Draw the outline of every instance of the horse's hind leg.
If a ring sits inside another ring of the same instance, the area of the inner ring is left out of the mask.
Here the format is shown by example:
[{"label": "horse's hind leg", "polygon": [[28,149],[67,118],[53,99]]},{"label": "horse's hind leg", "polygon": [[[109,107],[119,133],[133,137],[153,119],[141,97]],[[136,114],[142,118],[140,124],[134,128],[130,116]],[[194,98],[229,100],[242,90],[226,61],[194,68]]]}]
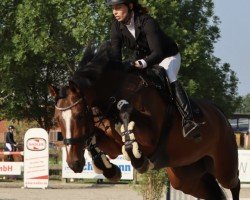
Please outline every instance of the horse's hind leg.
[{"label": "horse's hind leg", "polygon": [[239,200],[240,190],[240,182],[239,180],[237,186],[231,189],[230,190],[232,194],[233,200]]},{"label": "horse's hind leg", "polygon": [[172,186],[176,189],[180,190],[187,194],[191,195],[195,197],[210,200],[222,200],[226,199],[223,191],[222,191],[214,177],[211,174],[207,173],[206,168],[204,168],[204,165],[203,160],[201,160],[197,162],[188,166],[179,167],[173,168],[167,168],[167,170],[168,176]]},{"label": "horse's hind leg", "polygon": [[233,197],[233,200],[239,200],[240,184],[240,182],[238,172],[238,153],[235,141],[233,135],[229,135],[228,138],[223,139],[220,144],[220,146],[217,151],[213,158],[214,160],[214,174],[216,178],[221,185],[221,186],[225,188],[230,189]]},{"label": "horse's hind leg", "polygon": [[223,191],[216,180],[214,176],[208,173],[206,174],[202,177],[202,180],[204,184],[207,188],[207,189],[209,192],[209,194],[213,194],[211,195],[213,196],[206,199],[213,200],[226,200],[226,197]]}]

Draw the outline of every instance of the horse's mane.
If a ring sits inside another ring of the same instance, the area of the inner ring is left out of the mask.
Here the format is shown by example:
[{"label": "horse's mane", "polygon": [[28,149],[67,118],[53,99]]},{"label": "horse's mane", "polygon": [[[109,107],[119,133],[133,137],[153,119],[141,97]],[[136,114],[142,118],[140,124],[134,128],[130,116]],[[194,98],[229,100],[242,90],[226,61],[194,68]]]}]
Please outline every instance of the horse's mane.
[{"label": "horse's mane", "polygon": [[117,69],[115,70],[122,70],[123,66],[122,62],[115,60],[112,56],[111,50],[111,46],[110,42],[105,42],[103,43],[102,43],[98,50],[95,49],[93,45],[89,45],[86,49],[83,57],[79,64],[79,67],[74,74],[70,80],[72,82],[79,86],[83,84],[88,85],[94,83],[100,76],[104,71]]},{"label": "horse's mane", "polygon": [[79,64],[79,67],[84,66],[94,58],[95,54],[95,50],[93,44],[88,44],[86,48],[85,49],[82,59]]}]

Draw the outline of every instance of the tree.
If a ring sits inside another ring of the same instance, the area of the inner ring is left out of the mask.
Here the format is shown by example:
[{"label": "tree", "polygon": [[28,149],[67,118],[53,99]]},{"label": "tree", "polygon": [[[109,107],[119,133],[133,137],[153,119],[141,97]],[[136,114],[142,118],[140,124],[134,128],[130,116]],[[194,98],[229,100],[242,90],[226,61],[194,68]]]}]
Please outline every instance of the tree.
[{"label": "tree", "polygon": [[248,94],[242,97],[242,102],[238,108],[237,107],[237,112],[239,113],[246,114],[250,114],[250,94]]},{"label": "tree", "polygon": [[151,170],[146,173],[140,175],[139,182],[140,183],[139,185],[134,187],[135,191],[136,190],[142,195],[143,199],[144,200],[159,200],[161,199],[163,194],[164,188],[166,188],[168,179],[167,176],[165,168],[160,170]]},{"label": "tree", "polygon": [[[51,124],[51,120],[53,109],[53,101],[48,97],[47,84],[51,83],[59,85],[65,83],[70,75],[74,72],[81,57],[84,46],[93,41],[98,45],[102,41],[108,39],[112,14],[111,9],[106,6],[103,0],[35,0],[21,0],[17,1],[1,0],[0,5],[0,71],[1,75],[0,86],[0,102],[1,110],[0,117],[8,119],[25,119],[38,121],[41,127],[48,129]],[[159,22],[165,32],[176,40],[180,48],[182,56],[182,67],[180,73],[180,79],[190,95],[196,98],[207,98],[218,104],[227,113],[232,113],[240,102],[237,92],[238,79],[227,63],[220,65],[220,59],[213,55],[214,49],[213,45],[219,37],[219,19],[213,14],[213,0],[140,0],[144,5],[150,8],[150,12]]]},{"label": "tree", "polygon": [[233,113],[240,102],[237,92],[237,88],[238,80],[234,71],[230,70],[230,65],[227,63],[220,65],[220,59],[214,56],[214,45],[220,36],[218,25],[220,22],[218,17],[213,14],[214,5],[212,0],[161,0],[157,1],[145,0],[143,2],[149,7],[151,12],[158,20],[162,28],[171,36],[176,39],[181,51],[182,59],[182,66],[180,72],[180,79],[190,95],[196,98],[205,98],[214,102],[228,114]]},{"label": "tree", "polygon": [[244,112],[246,113],[250,113],[250,94],[247,94],[243,99],[244,108],[245,108]]},{"label": "tree", "polygon": [[[1,105],[1,117],[7,119],[25,119],[37,121],[41,127],[48,128],[52,113],[52,109],[48,109],[48,105],[51,105],[47,93],[47,83],[60,80],[67,76],[66,67],[71,67],[68,63],[72,61],[74,49],[77,43],[73,43],[73,39],[65,35],[64,42],[58,40],[64,33],[62,28],[57,24],[53,23],[57,21],[51,12],[50,7],[40,3],[39,1],[33,2],[25,1],[2,1],[1,9],[3,16],[8,13],[3,19],[1,26],[1,52],[0,70],[3,76],[0,83],[2,100]],[[68,54],[60,55],[63,48]]]}]

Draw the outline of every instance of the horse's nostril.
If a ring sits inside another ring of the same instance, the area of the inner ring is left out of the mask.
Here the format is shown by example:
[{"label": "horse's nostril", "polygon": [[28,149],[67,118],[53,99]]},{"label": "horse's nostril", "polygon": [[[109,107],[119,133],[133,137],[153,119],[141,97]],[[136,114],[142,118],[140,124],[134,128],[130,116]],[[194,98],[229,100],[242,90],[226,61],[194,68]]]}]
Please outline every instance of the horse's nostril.
[{"label": "horse's nostril", "polygon": [[72,163],[68,166],[76,173],[79,173],[83,171],[84,163],[79,161],[76,161]]},{"label": "horse's nostril", "polygon": [[80,163],[81,162],[77,161],[73,164],[75,164],[75,168],[79,168],[80,167]]}]

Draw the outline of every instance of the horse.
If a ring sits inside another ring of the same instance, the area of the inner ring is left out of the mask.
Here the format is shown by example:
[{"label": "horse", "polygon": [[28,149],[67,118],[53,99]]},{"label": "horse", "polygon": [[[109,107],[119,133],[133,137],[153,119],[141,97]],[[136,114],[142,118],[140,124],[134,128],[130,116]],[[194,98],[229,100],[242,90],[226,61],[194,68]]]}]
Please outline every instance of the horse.
[{"label": "horse", "polygon": [[[14,150],[11,155],[5,155],[0,153],[0,160],[3,162],[9,161],[12,162],[10,161],[19,162],[23,162],[23,155],[22,155],[19,153],[17,152],[23,151],[23,145],[19,144],[17,146],[13,148]],[[6,148],[2,148],[1,150],[0,148],[0,152],[8,152],[4,149]]]},{"label": "horse", "polygon": [[[201,140],[197,141],[187,138],[182,138],[181,117],[171,98],[171,93],[160,94],[145,72],[147,70],[124,70],[121,63],[114,61],[110,54],[110,45],[106,44],[101,46],[96,54],[89,50],[82,59],[80,68],[75,74],[66,87],[57,88],[49,85],[50,94],[56,99],[55,118],[61,126],[67,151],[67,161],[70,167],[76,172],[82,171],[85,161],[83,154],[85,149],[91,146],[91,142],[95,137],[111,139],[111,143],[120,145],[125,158],[129,160],[137,171],[143,173],[148,170],[166,168],[170,182],[173,187],[198,198],[209,199],[225,199],[225,195],[219,185],[230,190],[234,200],[239,200],[240,184],[238,169],[238,151],[233,131],[227,119],[221,110],[212,103],[206,100],[197,100],[193,102],[194,108],[198,111],[195,120],[206,123],[198,128],[201,135]],[[95,125],[92,107],[98,107],[102,116],[107,118],[113,128],[116,122],[122,122],[118,141],[116,130],[111,131],[111,137]],[[104,141],[98,143],[105,149],[106,154],[113,153],[112,146]],[[96,140],[93,148],[97,148]],[[101,130],[101,135],[97,134]]]}]

